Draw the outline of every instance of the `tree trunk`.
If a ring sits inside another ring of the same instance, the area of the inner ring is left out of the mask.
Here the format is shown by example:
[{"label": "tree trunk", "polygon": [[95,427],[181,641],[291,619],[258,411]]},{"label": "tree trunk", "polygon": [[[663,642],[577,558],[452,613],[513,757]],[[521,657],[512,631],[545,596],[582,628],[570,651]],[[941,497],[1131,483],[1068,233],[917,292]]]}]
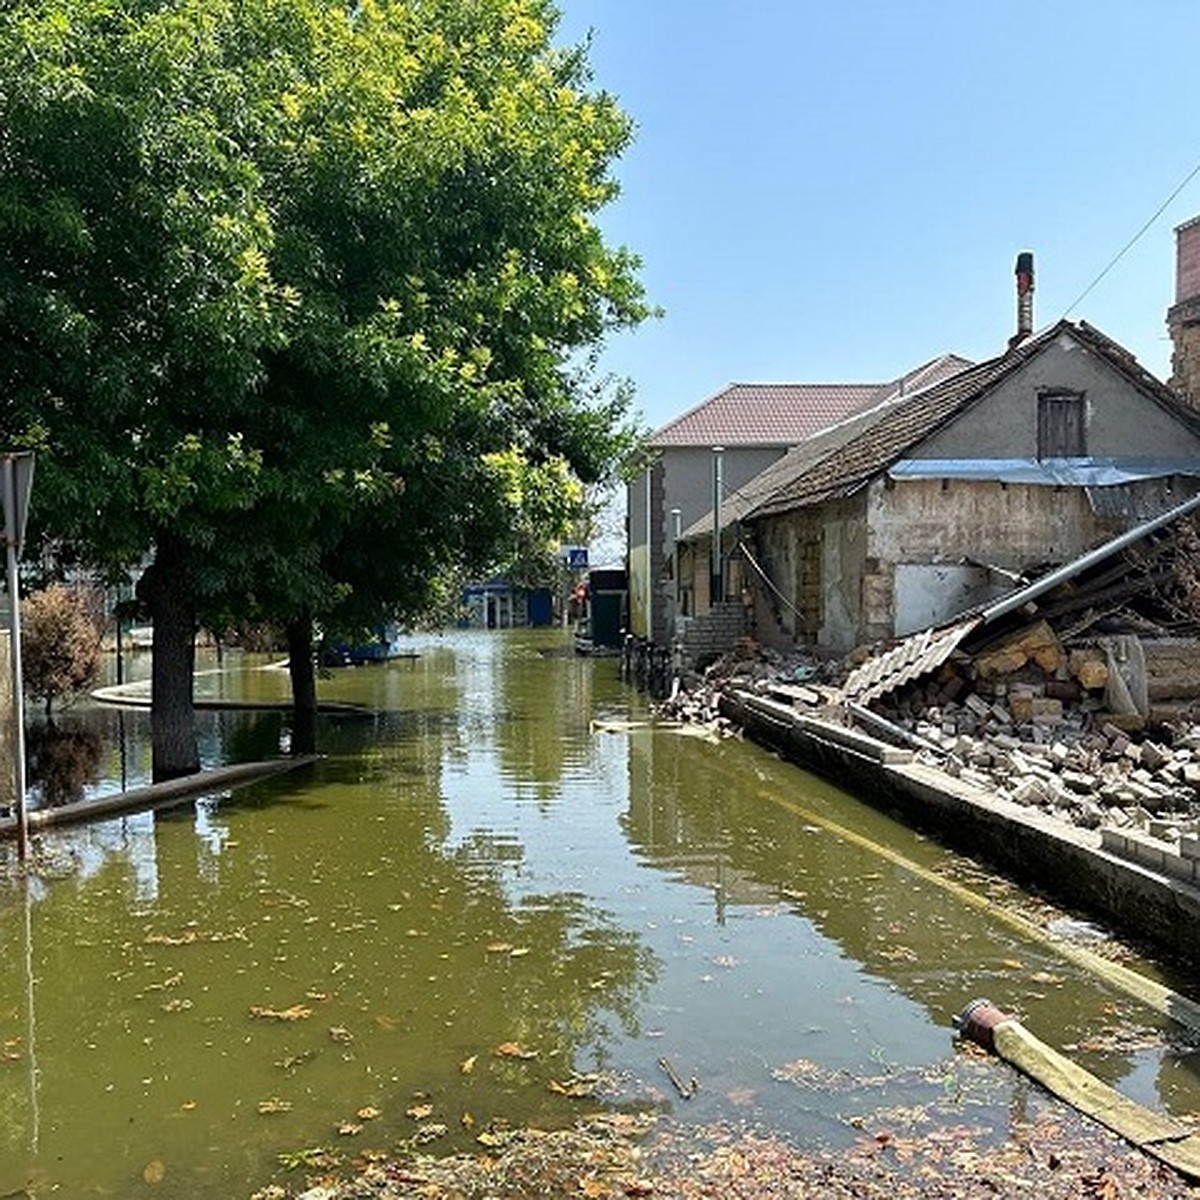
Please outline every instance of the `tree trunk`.
[{"label": "tree trunk", "polygon": [[196,620],[195,606],[181,548],[170,535],[165,535],[157,542],[155,558],[138,587],[149,608],[153,625],[152,674],[152,772],[155,783],[199,771],[193,700]]},{"label": "tree trunk", "polygon": [[315,661],[312,622],[308,616],[302,616],[289,623],[287,629],[287,639],[293,702],[293,723],[291,750],[293,754],[313,754],[316,750],[317,701]]}]

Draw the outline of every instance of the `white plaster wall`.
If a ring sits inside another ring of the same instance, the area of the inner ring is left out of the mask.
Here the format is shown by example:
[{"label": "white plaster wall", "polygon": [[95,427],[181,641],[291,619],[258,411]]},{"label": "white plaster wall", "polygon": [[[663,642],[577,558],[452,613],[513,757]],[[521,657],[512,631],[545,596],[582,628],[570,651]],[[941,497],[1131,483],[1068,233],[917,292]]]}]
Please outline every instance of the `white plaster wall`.
[{"label": "white plaster wall", "polygon": [[996,595],[1003,589],[985,569],[949,564],[932,565],[900,563],[894,567],[895,636],[902,636],[948,620]]}]

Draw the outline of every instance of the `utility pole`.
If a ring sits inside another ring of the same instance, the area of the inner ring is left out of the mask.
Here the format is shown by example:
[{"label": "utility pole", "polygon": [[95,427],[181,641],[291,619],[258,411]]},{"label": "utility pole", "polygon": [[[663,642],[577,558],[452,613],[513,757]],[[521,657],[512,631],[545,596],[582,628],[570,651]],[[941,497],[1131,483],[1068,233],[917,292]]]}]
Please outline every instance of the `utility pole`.
[{"label": "utility pole", "polygon": [[26,809],[25,734],[18,564],[23,541],[35,459],[31,452],[5,455],[0,461],[0,488],[3,504],[7,591],[10,611],[10,652],[12,671],[14,729],[14,804],[17,826],[18,859],[23,863],[28,855],[28,823]]}]

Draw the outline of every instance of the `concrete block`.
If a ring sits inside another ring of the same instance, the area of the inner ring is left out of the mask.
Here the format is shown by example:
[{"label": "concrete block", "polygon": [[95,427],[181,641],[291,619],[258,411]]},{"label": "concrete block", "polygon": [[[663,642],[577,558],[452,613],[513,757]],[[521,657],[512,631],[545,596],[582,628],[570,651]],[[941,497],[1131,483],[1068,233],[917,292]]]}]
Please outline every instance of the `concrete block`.
[{"label": "concrete block", "polygon": [[1122,830],[1107,826],[1101,828],[1101,849],[1123,857],[1130,857],[1129,848],[1129,840],[1127,834]]},{"label": "concrete block", "polygon": [[1147,741],[1142,743],[1140,759],[1141,765],[1151,771],[1157,770],[1173,760],[1170,752],[1155,743]]}]

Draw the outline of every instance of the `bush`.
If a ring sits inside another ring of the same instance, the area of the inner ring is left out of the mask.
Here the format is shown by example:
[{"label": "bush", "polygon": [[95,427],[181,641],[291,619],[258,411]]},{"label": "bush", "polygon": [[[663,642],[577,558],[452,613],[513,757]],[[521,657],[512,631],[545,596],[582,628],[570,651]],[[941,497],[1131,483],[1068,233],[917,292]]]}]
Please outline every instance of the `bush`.
[{"label": "bush", "polygon": [[101,667],[101,628],[88,598],[79,592],[57,584],[30,595],[22,604],[22,659],[24,690],[31,698],[43,701],[48,716],[56,703],[70,700],[89,689],[98,679]]}]

